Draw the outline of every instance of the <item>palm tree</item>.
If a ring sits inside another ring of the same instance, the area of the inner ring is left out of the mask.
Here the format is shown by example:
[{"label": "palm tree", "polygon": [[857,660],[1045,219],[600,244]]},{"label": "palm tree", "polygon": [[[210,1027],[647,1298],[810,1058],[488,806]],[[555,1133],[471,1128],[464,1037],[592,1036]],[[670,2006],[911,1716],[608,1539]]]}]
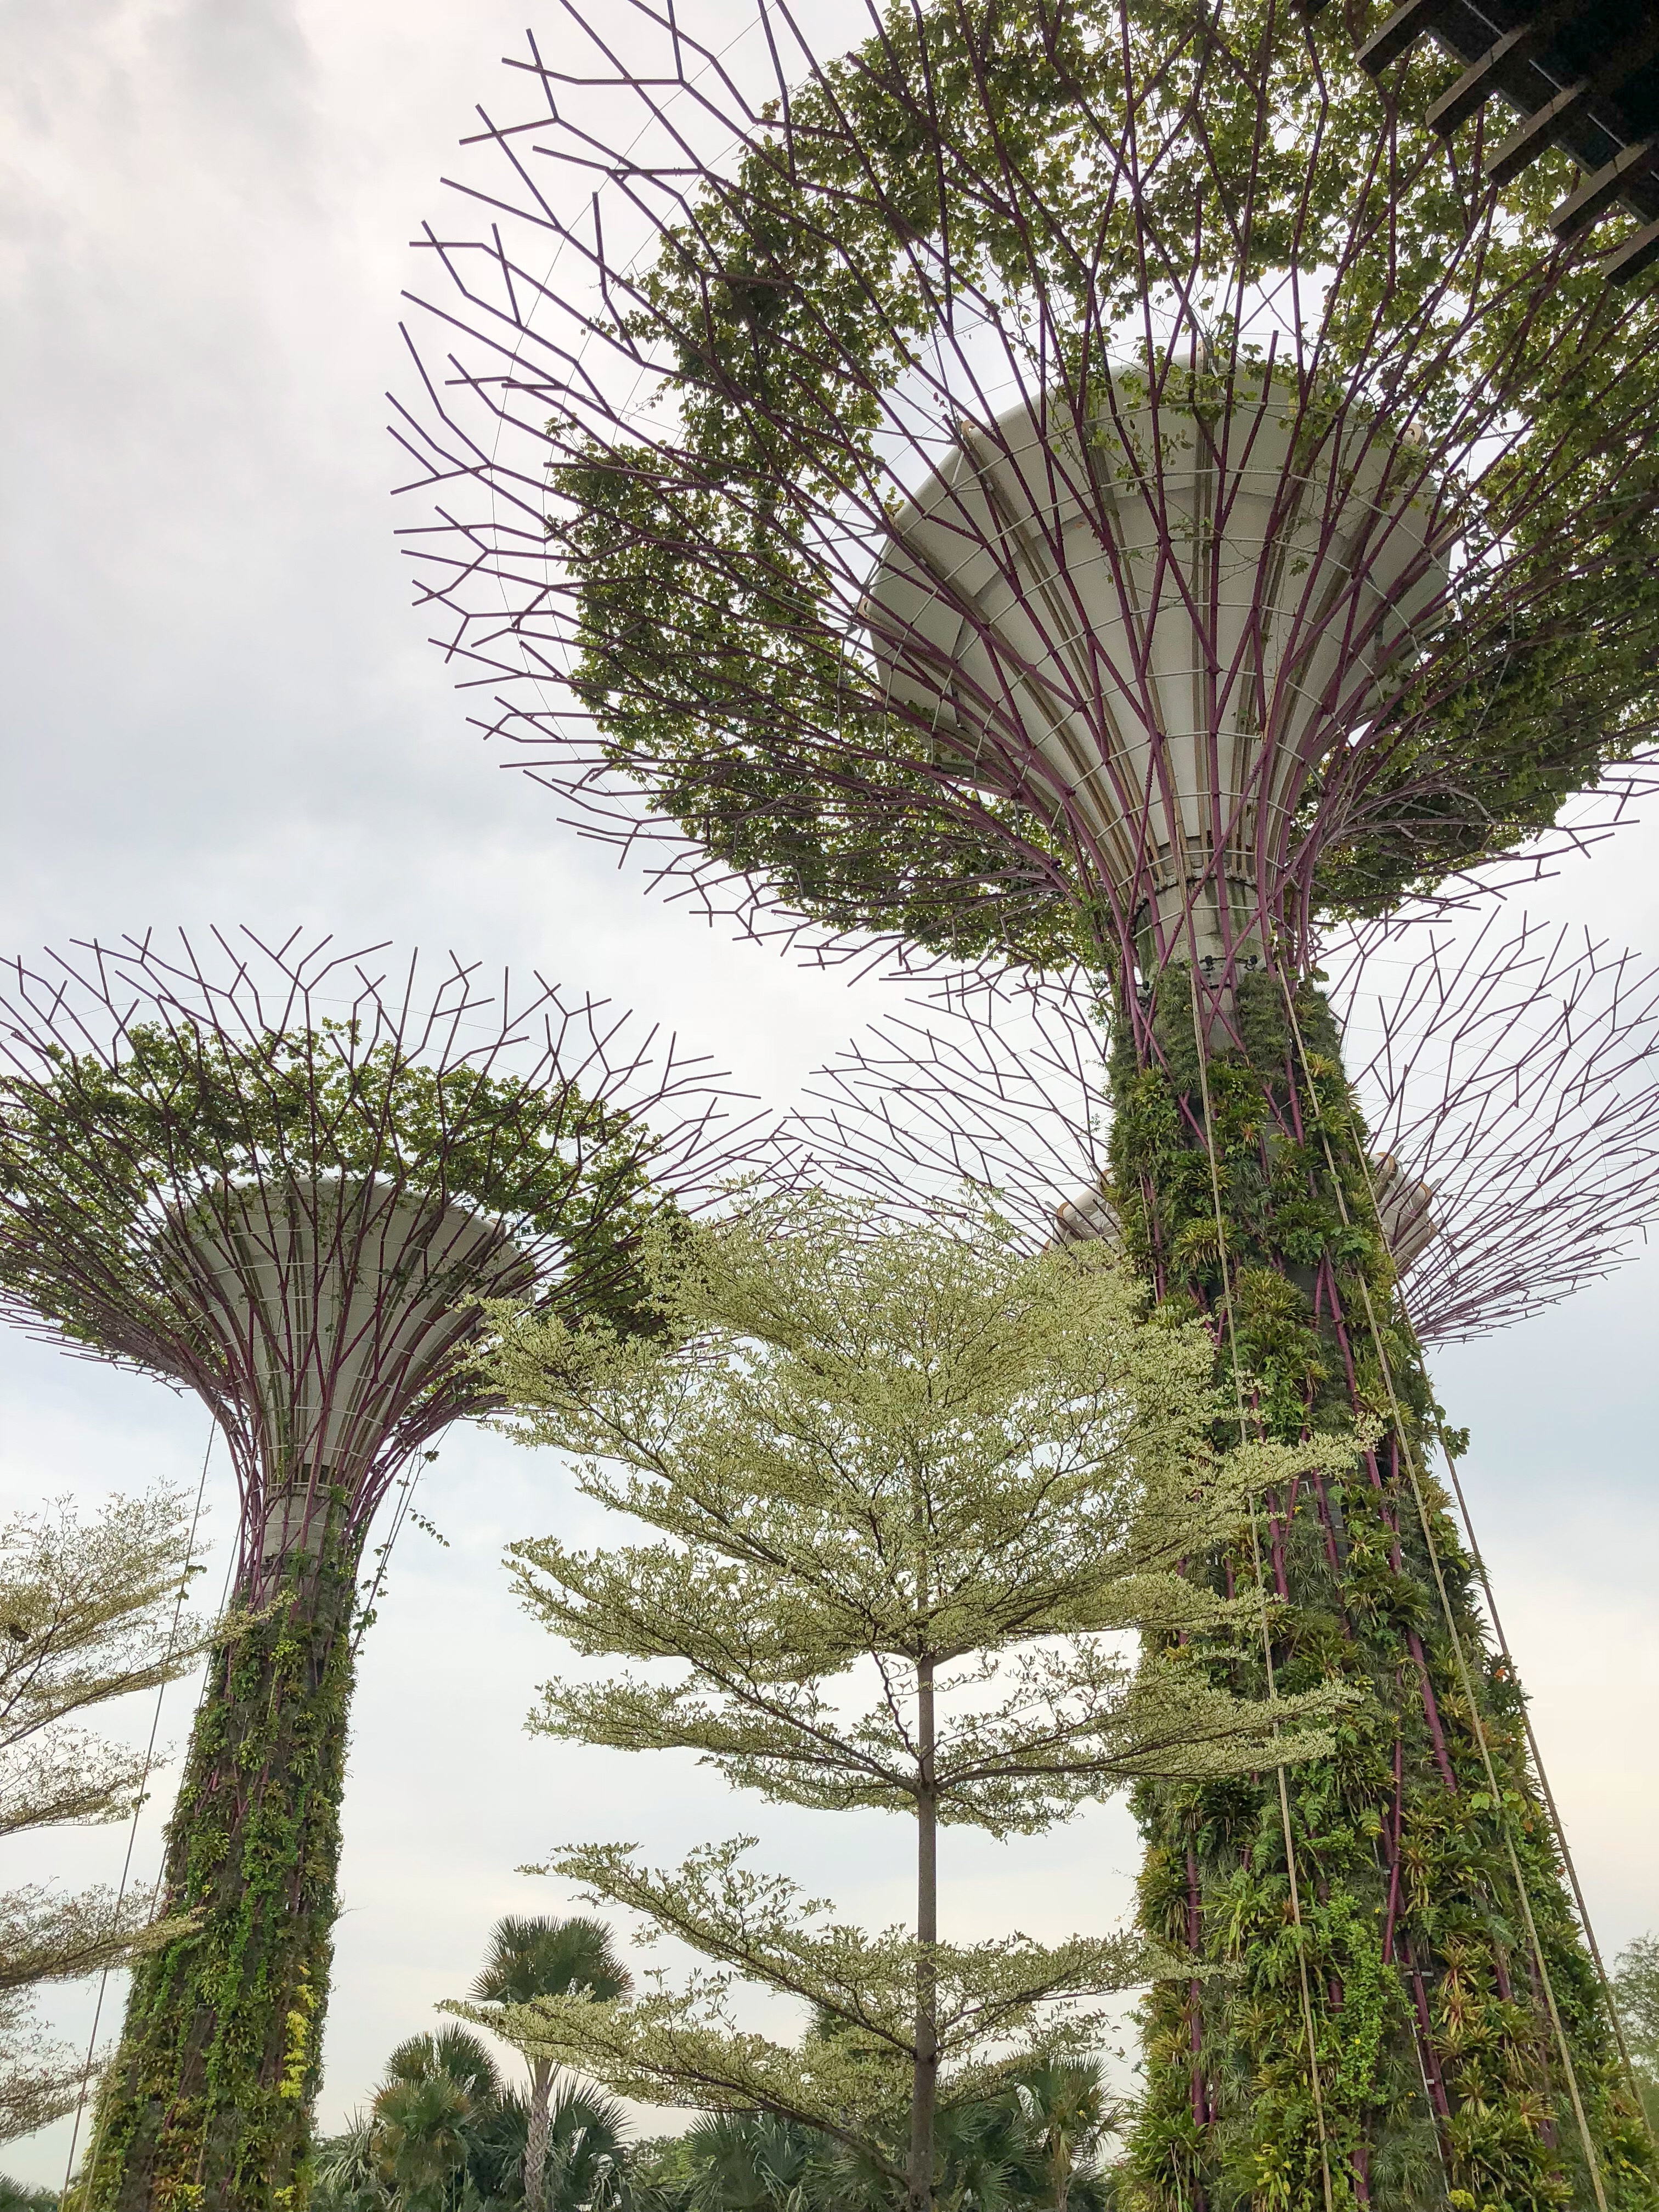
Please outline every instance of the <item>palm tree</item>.
[{"label": "palm tree", "polygon": [[[313,2198],[316,2212],[515,2212],[520,2202],[529,2119],[527,2100],[502,2084],[485,2045],[462,2028],[409,2037],[392,2052],[371,2111],[355,2115],[343,2133],[319,2146]],[[624,2112],[617,2100],[572,2081],[556,2086],[550,2101],[543,2190],[550,2212],[618,2212],[626,2194],[622,2147]]]},{"label": "palm tree", "polygon": [[549,2149],[543,2175],[544,2193],[551,2212],[604,2212],[619,2203],[625,2191],[622,2137],[627,2118],[620,2100],[568,2080],[559,2086],[552,2099],[549,2116]]},{"label": "palm tree", "polygon": [[465,2166],[476,2103],[464,2084],[441,2069],[419,2079],[390,2081],[374,2100],[377,2158],[403,2212],[444,2212],[453,2181]]},{"label": "palm tree", "polygon": [[0,2173],[0,2212],[58,2212],[59,2199],[58,2193],[51,2190],[15,2181],[8,2176]]},{"label": "palm tree", "polygon": [[[314,2212],[383,2212],[390,2202],[376,2163],[374,2121],[372,2112],[360,2110],[349,2116],[341,2134],[321,2142],[317,2145],[311,2203]],[[0,2212],[12,2211],[0,2199]]]},{"label": "palm tree", "polygon": [[528,2125],[528,2100],[515,2088],[505,2087],[497,2099],[477,2115],[470,2129],[470,2145],[466,2176],[478,2204],[492,2211],[521,2205],[523,2165]]},{"label": "palm tree", "polygon": [[[584,1993],[598,2002],[624,1996],[632,1989],[632,1978],[617,1950],[611,1931],[605,1923],[579,1916],[565,1918],[505,1916],[493,1928],[487,1964],[472,1985],[471,1996],[481,2004],[524,2005],[540,1996]],[[530,2111],[523,2170],[526,2212],[546,2212],[545,2185],[552,2124],[550,2101],[556,2068],[553,2060],[532,2047],[520,2045],[531,2071]]]},{"label": "palm tree", "polygon": [[[1113,2201],[1112,2172],[1100,2164],[1100,2146],[1120,2117],[1097,2065],[1042,2053],[1021,2065],[997,2094],[945,2105],[939,2114],[935,2197],[939,2212],[1107,2212]],[[709,2114],[681,2136],[641,2146],[646,2156],[629,2175],[632,2201],[638,2212],[892,2212],[891,2185],[875,2167],[816,2130],[756,2112]],[[895,2141],[901,2137],[908,2116],[895,2112]],[[557,2212],[582,2212],[573,2199]]]},{"label": "palm tree", "polygon": [[838,2172],[836,2148],[819,2132],[765,2113],[724,2113],[713,2115],[691,2128],[685,2140],[693,2177],[690,2192],[690,2212],[806,2212],[831,2198]]},{"label": "palm tree", "polygon": [[496,2068],[485,2045],[462,2028],[447,2028],[439,2033],[416,2034],[397,2046],[387,2061],[385,2083],[374,2101],[373,2138],[377,2164],[401,2212],[445,2212],[468,2163],[477,2125],[498,2104],[501,2087]]},{"label": "palm tree", "polygon": [[1102,2069],[1097,2063],[1044,2056],[1019,2069],[1013,2081],[1032,2145],[1045,2172],[1048,2201],[1054,2212],[1066,2212],[1073,2181],[1095,2175],[1099,2147],[1121,2118],[1121,2111],[1107,2093]]},{"label": "palm tree", "polygon": [[1006,2095],[945,2106],[939,2113],[936,2137],[935,2207],[940,2212],[1020,2212],[1038,2202],[1030,2137],[1023,2108],[1015,2097]]},{"label": "palm tree", "polygon": [[462,2027],[448,2027],[435,2033],[422,2033],[408,2037],[393,2049],[386,2063],[383,2087],[400,2082],[419,2083],[439,2073],[448,2074],[476,2103],[483,2106],[499,2097],[501,2085],[495,2063],[485,2044]]}]

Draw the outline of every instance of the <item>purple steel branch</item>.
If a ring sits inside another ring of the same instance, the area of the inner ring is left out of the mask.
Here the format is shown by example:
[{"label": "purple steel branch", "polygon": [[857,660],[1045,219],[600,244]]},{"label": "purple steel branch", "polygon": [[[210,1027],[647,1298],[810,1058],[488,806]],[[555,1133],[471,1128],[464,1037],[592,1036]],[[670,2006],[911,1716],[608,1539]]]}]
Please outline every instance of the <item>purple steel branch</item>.
[{"label": "purple steel branch", "polygon": [[[110,1195],[92,1166],[48,1218],[32,1214],[21,1195],[0,1200],[0,1239],[55,1278],[81,1319],[81,1334],[44,1315],[16,1282],[0,1296],[0,1312],[82,1356],[113,1358],[192,1389],[210,1407],[228,1441],[242,1497],[239,1589],[258,1595],[270,1562],[319,1539],[323,1497],[344,1490],[347,1534],[361,1535],[401,1468],[438,1430],[487,1403],[463,1363],[481,1298],[530,1294],[552,1302],[587,1287],[557,1228],[485,1210],[450,1180],[459,1152],[493,1141],[487,1121],[471,1117],[465,1078],[510,1079],[535,1096],[535,1144],[574,1167],[613,1140],[618,1114],[638,1126],[653,1188],[694,1208],[714,1198],[751,1140],[703,1065],[604,1000],[564,994],[538,977],[523,994],[452,957],[430,980],[416,958],[390,969],[380,946],[347,953],[296,934],[277,947],[216,933],[205,957],[188,938],[167,954],[148,936],[0,970],[0,1087],[15,1107],[64,1095],[64,1056],[113,1073],[130,1061],[144,1031],[163,1036],[191,1066],[230,1071],[246,1118],[212,1146],[191,1124],[190,1100],[128,1149],[125,1170],[143,1199],[137,1235],[118,1247],[99,1214]],[[392,1072],[408,1067],[452,1079],[421,1177],[410,1182]],[[301,1040],[306,1125],[283,1132],[262,1110],[275,1095],[267,1041],[282,1034]],[[347,1144],[353,1165],[319,1168]]]},{"label": "purple steel branch", "polygon": [[[708,220],[734,205],[734,156],[763,144],[791,160],[792,85],[830,82],[784,10],[776,21],[795,41],[785,67],[769,15],[748,75],[647,0],[628,0],[600,19],[563,7],[561,40],[586,47],[587,66],[553,66],[537,46],[510,65],[540,96],[537,113],[480,132],[495,172],[458,185],[485,232],[423,237],[452,288],[421,302],[434,333],[420,407],[398,410],[433,518],[406,533],[448,656],[491,701],[478,726],[531,748],[531,769],[593,834],[653,847],[670,888],[789,935],[801,927],[765,883],[735,878],[653,808],[649,763],[593,730],[568,687],[580,640],[577,592],[547,541],[568,505],[552,472],[601,452],[624,474],[713,490],[739,520],[775,499],[797,522],[820,597],[791,641],[845,648],[849,711],[836,727],[790,726],[827,805],[853,817],[901,813],[894,762],[949,840],[1004,855],[981,888],[1013,878],[1091,905],[1109,942],[1160,963],[1208,930],[1222,986],[1270,933],[1299,963],[1315,943],[1315,865],[1334,843],[1360,846],[1383,819],[1407,838],[1460,807],[1478,823],[1485,801],[1456,726],[1443,741],[1433,720],[1465,679],[1464,661],[1425,643],[1443,617],[1491,641],[1524,623],[1553,572],[1510,557],[1517,532],[1565,493],[1566,448],[1521,449],[1506,373],[1528,338],[1567,362],[1573,337],[1548,328],[1550,288],[1577,248],[1542,266],[1504,362],[1470,368],[1488,303],[1477,282],[1496,216],[1484,207],[1409,331],[1384,327],[1343,367],[1332,333],[1342,272],[1384,235],[1414,182],[1408,167],[1316,267],[1251,285],[1202,276],[1198,239],[1142,244],[1137,306],[1091,333],[1083,370],[1066,366],[1066,331],[1040,284],[1000,292],[943,236],[903,237],[902,258],[943,307],[926,337],[883,325],[882,434],[866,448],[828,420],[813,422],[763,484],[709,483],[674,394],[695,386],[645,276],[672,226],[713,253]],[[1639,766],[1606,777],[1591,807],[1505,868],[1513,879],[1601,834],[1647,779]],[[1126,131],[1103,191],[1108,203],[1139,206],[1181,131],[1167,116],[1153,144]],[[738,672],[707,708],[763,746],[789,704]],[[721,548],[693,532],[675,542],[690,630],[727,579]],[[1580,353],[1571,365],[1613,438],[1640,434],[1637,402]],[[1261,342],[1262,360],[1205,355],[1206,326],[1233,319]],[[1192,364],[1230,395],[1212,422],[1194,414]],[[1006,216],[1041,266],[1032,208],[1011,187]],[[897,219],[869,173],[847,189],[873,222]],[[918,112],[917,124],[954,161],[951,119]],[[810,445],[834,454],[833,489],[811,481]],[[1170,702],[1182,688],[1199,695],[1179,735]],[[1191,638],[1172,671],[1158,629]],[[825,314],[811,335],[832,356],[841,343]],[[1210,557],[1232,529],[1243,550],[1231,564]],[[1376,163],[1407,153],[1380,125]],[[1200,116],[1205,70],[1194,69],[1189,123]]]},{"label": "purple steel branch", "polygon": [[[1430,1188],[1436,1234],[1401,1272],[1414,1328],[1426,1343],[1459,1340],[1510,1325],[1619,1266],[1659,1210],[1659,969],[1567,928],[1495,914],[1458,933],[1403,925],[1334,936],[1324,951],[1375,1157],[1392,1156],[1406,1182]],[[1080,972],[1066,978],[981,970],[939,980],[902,1015],[877,1024],[820,1070],[777,1141],[791,1171],[880,1194],[892,1205],[942,1215],[991,1200],[1037,1244],[1053,1237],[1058,1212],[1107,1178],[1110,1110],[1102,986]]]}]

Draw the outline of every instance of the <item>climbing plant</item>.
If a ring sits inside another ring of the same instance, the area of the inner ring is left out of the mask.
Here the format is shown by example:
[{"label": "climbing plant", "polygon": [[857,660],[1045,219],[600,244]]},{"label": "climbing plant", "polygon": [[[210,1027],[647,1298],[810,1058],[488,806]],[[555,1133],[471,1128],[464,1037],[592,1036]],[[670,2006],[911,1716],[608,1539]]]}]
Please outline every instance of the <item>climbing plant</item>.
[{"label": "climbing plant", "polygon": [[329,1983],[356,1583],[356,1547],[340,1533],[338,1499],[314,1563],[290,1562],[277,1591],[258,1612],[234,1617],[211,1657],[208,1688],[170,1825],[164,1881],[175,1909],[195,1916],[195,1928],[139,1964],[77,2204],[172,2211],[207,2203],[303,2207],[310,2184],[309,2113],[319,2081],[321,2013]]},{"label": "climbing plant", "polygon": [[1260,1656],[1227,1664],[1231,1686],[1287,1692],[1336,1675],[1364,1695],[1339,1722],[1333,1757],[1278,1776],[1140,1787],[1137,1806],[1147,1846],[1139,1895],[1147,1930],[1194,1957],[1194,1978],[1160,1983],[1146,2004],[1149,2095],[1133,2142],[1131,2171],[1146,2202],[1162,2206],[1427,2204],[1516,2208],[1655,2203],[1653,2151],[1621,2081],[1612,2026],[1569,1907],[1553,1840],[1528,1765],[1520,1687],[1487,1643],[1473,1595],[1473,1567],[1427,1462],[1437,1439],[1455,1450],[1400,1304],[1335,1027],[1318,988],[1260,971],[1240,977],[1228,1036],[1200,1045],[1200,994],[1178,967],[1162,977],[1144,1060],[1121,1036],[1115,1052],[1111,1195],[1130,1253],[1172,1319],[1206,1318],[1243,1435],[1283,1440],[1351,1424],[1360,1444],[1352,1475],[1320,1474],[1262,1498],[1253,1527],[1200,1570],[1261,1609]]}]

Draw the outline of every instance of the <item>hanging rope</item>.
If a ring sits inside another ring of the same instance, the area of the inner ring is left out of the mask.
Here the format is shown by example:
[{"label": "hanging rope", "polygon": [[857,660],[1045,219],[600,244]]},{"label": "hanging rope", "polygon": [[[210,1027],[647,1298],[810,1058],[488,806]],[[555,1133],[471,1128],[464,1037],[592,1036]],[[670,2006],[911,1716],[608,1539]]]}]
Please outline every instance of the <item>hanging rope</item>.
[{"label": "hanging rope", "polygon": [[368,1593],[358,1612],[351,1642],[351,1651],[354,1661],[383,1584],[393,1547],[410,1510],[424,1461],[435,1455],[424,1454],[410,1462],[402,1480],[399,1496],[386,1538],[378,1551],[376,1571]]},{"label": "hanging rope", "polygon": [[[1319,2148],[1326,2212],[1333,2212],[1334,2200],[1322,2079],[1307,1961],[1296,1850],[1285,1765],[1275,1766],[1283,1841],[1285,1852],[1293,1924],[1296,1930],[1300,1996]],[[1206,1157],[1209,1166],[1227,1334],[1241,1445],[1250,1443],[1238,1352],[1222,1196],[1199,1000],[1195,953],[1188,969],[1194,1037],[1198,1061]],[[1252,1494],[1249,1517],[1254,1570],[1269,1706],[1277,1705],[1278,1697],[1256,1503]]]},{"label": "hanging rope", "polygon": [[[1547,1811],[1553,1836],[1569,1879],[1583,1933],[1591,1954],[1619,2051],[1624,2083],[1638,2121],[1652,2148],[1659,2148],[1642,2100],[1615,1996],[1592,1924],[1576,1863],[1542,1758],[1528,1705],[1522,1700],[1522,1716],[1528,1751]],[[1456,1462],[1447,1440],[1443,1423],[1436,1411],[1436,1437],[1444,1460],[1500,1654],[1513,1679],[1516,1674],[1515,1662],[1498,1611],[1482,1552],[1479,1545]]]},{"label": "hanging rope", "polygon": [[[136,1801],[129,1828],[121,1875],[112,1917],[112,1926],[117,1926],[130,1881],[140,1817],[154,1761],[162,1708],[169,1682],[165,1678],[159,1686]],[[217,1425],[210,1425],[166,1650],[164,1665],[169,1665],[176,1654],[183,1608],[194,1563],[196,1543]],[[112,1967],[106,1965],[101,1972],[76,2110],[62,2191],[65,2200],[72,2183],[76,2156],[94,2063],[96,2045]],[[151,1899],[152,1917],[161,1885],[159,1875]]]},{"label": "hanging rope", "polygon": [[[1534,1917],[1530,1891],[1515,1845],[1512,1814],[1498,1781],[1462,1638],[1449,1601],[1415,1449],[1401,1406],[1368,1282],[1362,1269],[1357,1276],[1365,1313],[1458,1673],[1494,1806],[1499,1815],[1506,1852],[1567,2086],[1599,2212],[1608,2212],[1600,2162],[1590,2133],[1574,2065]],[[1279,980],[1297,1053],[1318,1121],[1322,1145],[1335,1199],[1345,1226],[1352,1225],[1289,981],[1281,969]],[[1381,1209],[1362,1147],[1360,1167],[1379,1235],[1383,1235]]]}]

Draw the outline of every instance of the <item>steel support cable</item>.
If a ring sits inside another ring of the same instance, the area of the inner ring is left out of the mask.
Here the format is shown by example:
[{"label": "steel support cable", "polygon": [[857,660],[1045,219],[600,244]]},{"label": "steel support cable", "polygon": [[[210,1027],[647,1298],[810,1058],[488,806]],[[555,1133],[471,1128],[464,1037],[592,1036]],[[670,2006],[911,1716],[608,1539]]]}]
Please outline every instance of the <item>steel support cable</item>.
[{"label": "steel support cable", "polygon": [[[1368,1282],[1362,1268],[1358,1276],[1362,1300],[1433,1574],[1437,1589],[1489,1788],[1501,1820],[1506,1852],[1567,2085],[1599,2212],[1609,2212],[1600,2163],[1592,2139],[1574,2065],[1534,1917],[1530,1893],[1514,1841],[1513,1818],[1506,1793],[1499,1786],[1485,1721],[1476,1695],[1463,1639],[1450,1605],[1439,1552],[1434,1539],[1418,1456],[1405,1422]],[[1281,970],[1279,979],[1297,1054],[1318,1118],[1322,1145],[1343,1224],[1352,1225],[1289,981]],[[1386,1237],[1368,1165],[1361,1156],[1361,1170],[1379,1234]]]},{"label": "steel support cable", "polygon": [[[1426,2109],[1432,2126],[1437,2160],[1445,2187],[1449,2191],[1451,2185],[1443,2129],[1437,2106],[1437,2069],[1431,2039],[1429,2021],[1425,2008],[1419,2016],[1413,2012],[1413,2040]],[[1391,1881],[1398,1879],[1400,1842],[1399,1837],[1400,1784],[1396,1781],[1395,1828]],[[1373,1844],[1374,1863],[1382,1863]],[[1399,1732],[1396,1728],[1396,1755],[1400,1746]]]},{"label": "steel support cable", "polygon": [[[160,1685],[141,1774],[138,1795],[129,1826],[122,1872],[112,1916],[112,1928],[117,1926],[130,1881],[138,1826],[155,1755],[163,1703],[169,1681],[166,1677]],[[216,1423],[210,1426],[167,1644],[164,1665],[170,1663],[176,1652],[183,1607],[193,1565],[197,1535],[204,1504],[207,1479],[217,1431]],[[73,2179],[76,2154],[91,2081],[96,2045],[112,1967],[106,1964],[101,1971],[66,2164],[63,2195],[66,2201]],[[152,1893],[152,1915],[160,1893],[160,1875]],[[94,2155],[99,2144],[95,2137],[91,2149]]]},{"label": "steel support cable", "polygon": [[[1334,2212],[1322,2079],[1309,1978],[1294,1838],[1285,1765],[1281,1762],[1275,1769],[1297,1960],[1301,2003],[1320,2153],[1325,2212]],[[1210,1173],[1230,1356],[1241,1446],[1250,1442],[1242,1383],[1221,1191],[1198,994],[1196,942],[1188,975],[1203,1113],[1206,1151]],[[1251,1492],[1249,1516],[1253,1560],[1269,1707],[1277,1705],[1278,1695],[1255,1497]]]},{"label": "steel support cable", "polygon": [[[1522,1716],[1528,1744],[1555,1838],[1567,1873],[1583,1932],[1607,2005],[1620,2058],[1625,2085],[1650,2144],[1659,2148],[1639,2091],[1613,1989],[1592,1925],[1575,1860],[1566,1838],[1565,1826],[1542,1759],[1528,1704],[1522,1698]],[[1437,1438],[1444,1458],[1500,1653],[1512,1679],[1517,1679],[1517,1670],[1496,1603],[1482,1552],[1477,1540],[1456,1462],[1447,1442],[1443,1423],[1436,1413]]]},{"label": "steel support cable", "polygon": [[368,1593],[360,1607],[350,1647],[354,1662],[381,1591],[392,1549],[410,1510],[422,1466],[434,1454],[425,1454],[413,1462],[402,1480],[400,1492],[387,1535],[378,1552],[376,1571]]}]

